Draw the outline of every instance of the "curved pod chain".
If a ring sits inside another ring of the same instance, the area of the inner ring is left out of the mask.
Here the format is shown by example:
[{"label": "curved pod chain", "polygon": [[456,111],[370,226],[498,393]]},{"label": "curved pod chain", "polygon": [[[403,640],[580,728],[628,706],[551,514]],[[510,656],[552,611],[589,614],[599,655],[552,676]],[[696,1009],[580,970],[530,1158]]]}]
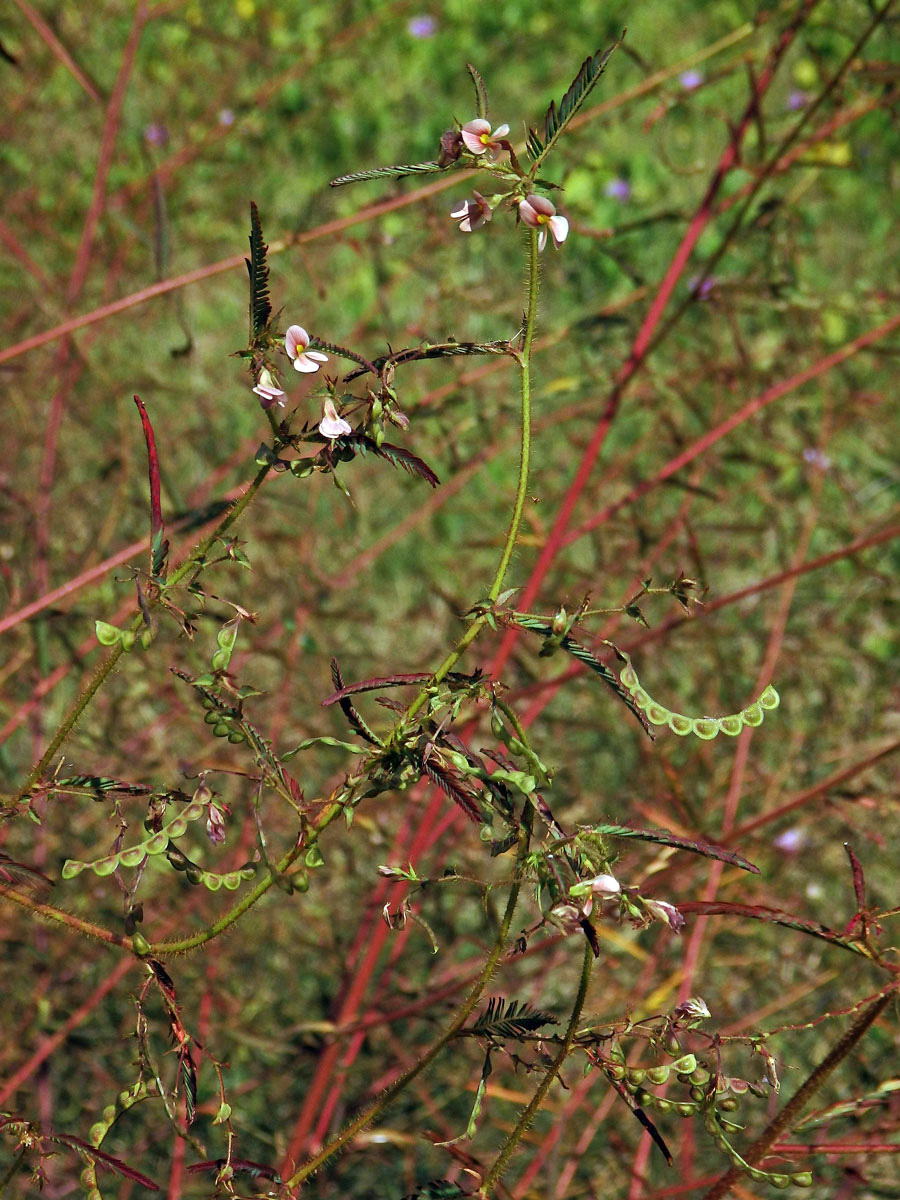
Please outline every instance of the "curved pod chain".
[{"label": "curved pod chain", "polygon": [[670,711],[653,699],[640,684],[628,653],[615,651],[625,664],[620,674],[620,681],[630,694],[636,706],[643,711],[652,725],[666,725],[679,736],[694,735],[704,740],[712,740],[720,732],[732,737],[737,736],[745,726],[755,727],[762,724],[765,712],[776,709],[780,703],[779,693],[769,684],[755,701],[738,713],[717,717],[704,716],[694,718]]}]

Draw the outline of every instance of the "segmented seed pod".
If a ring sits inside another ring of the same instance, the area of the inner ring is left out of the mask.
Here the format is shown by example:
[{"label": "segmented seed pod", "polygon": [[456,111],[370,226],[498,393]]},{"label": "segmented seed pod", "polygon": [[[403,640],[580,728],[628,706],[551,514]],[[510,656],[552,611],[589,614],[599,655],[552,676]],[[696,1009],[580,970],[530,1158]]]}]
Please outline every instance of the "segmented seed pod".
[{"label": "segmented seed pod", "polygon": [[663,1065],[649,1068],[646,1070],[646,1078],[649,1083],[655,1086],[659,1086],[667,1082],[670,1072],[669,1066]]},{"label": "segmented seed pod", "polygon": [[697,1061],[695,1055],[689,1053],[682,1056],[671,1064],[671,1068],[680,1074],[689,1074],[695,1070],[697,1066]]},{"label": "segmented seed pod", "polygon": [[646,1075],[646,1070],[639,1068],[630,1067],[626,1069],[626,1081],[628,1085],[636,1087],[642,1084]]}]

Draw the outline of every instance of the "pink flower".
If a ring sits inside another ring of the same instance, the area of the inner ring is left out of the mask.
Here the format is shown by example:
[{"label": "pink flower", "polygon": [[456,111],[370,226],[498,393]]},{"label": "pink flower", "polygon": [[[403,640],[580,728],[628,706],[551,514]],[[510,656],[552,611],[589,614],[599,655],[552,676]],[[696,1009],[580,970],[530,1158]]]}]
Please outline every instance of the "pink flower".
[{"label": "pink flower", "polygon": [[319,424],[319,432],[325,437],[332,440],[338,437],[352,432],[352,428],[349,423],[338,415],[332,398],[326,398],[323,407],[323,417]]},{"label": "pink flower", "polygon": [[685,923],[685,918],[674,905],[667,902],[650,899],[643,899],[644,906],[650,915],[655,919],[664,921],[677,934],[683,927]]},{"label": "pink flower", "polygon": [[302,373],[312,373],[318,371],[320,363],[328,361],[327,356],[317,351],[306,351],[310,341],[307,331],[298,325],[293,325],[288,328],[285,337],[285,348],[289,357],[293,362],[294,369]]},{"label": "pink flower", "polygon": [[479,192],[473,191],[474,200],[465,200],[454,210],[450,214],[451,218],[459,221],[459,229],[463,232],[471,232],[492,219],[492,211],[489,204]]},{"label": "pink flower", "polygon": [[208,815],[206,825],[207,833],[209,838],[213,844],[222,844],[226,839],[226,828],[223,813],[215,804],[210,803],[208,807]]},{"label": "pink flower", "polygon": [[621,887],[618,881],[610,874],[601,874],[589,880],[585,881],[590,887],[591,892],[595,895],[604,896],[618,895],[621,891]]},{"label": "pink flower", "polygon": [[269,370],[264,368],[261,372],[257,385],[252,389],[260,398],[261,406],[265,409],[269,409],[276,403],[284,408],[285,402],[285,392],[277,386],[277,384]]},{"label": "pink flower", "polygon": [[546,242],[548,228],[557,248],[567,239],[569,228],[569,224],[567,219],[556,213],[555,206],[545,197],[531,194],[519,203],[519,215],[522,222],[532,228],[540,229],[539,240],[539,250],[543,249]]},{"label": "pink flower", "polygon": [[503,124],[492,132],[490,123],[486,119],[478,118],[462,126],[461,135],[467,149],[475,155],[490,153],[491,157],[495,157],[504,147],[502,139],[506,138],[509,132],[509,125]]}]

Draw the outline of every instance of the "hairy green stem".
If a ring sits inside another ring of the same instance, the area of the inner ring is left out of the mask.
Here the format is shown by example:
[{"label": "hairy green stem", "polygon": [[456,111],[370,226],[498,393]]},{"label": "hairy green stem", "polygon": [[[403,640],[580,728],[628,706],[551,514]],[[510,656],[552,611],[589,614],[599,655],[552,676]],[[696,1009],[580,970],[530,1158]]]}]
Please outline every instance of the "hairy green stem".
[{"label": "hairy green stem", "polygon": [[[538,235],[535,230],[528,230],[528,263],[525,336],[518,358],[520,369],[521,425],[520,462],[516,495],[510,522],[500,559],[488,595],[491,601],[495,601],[500,593],[517,541],[527,494],[531,445],[531,362],[536,320],[539,283]],[[474,620],[434,673],[433,682],[438,683],[450,672],[487,622],[487,615],[482,615]],[[427,691],[423,689],[407,710],[406,719],[412,718],[426,702]]]},{"label": "hairy green stem", "polygon": [[[785,1107],[771,1122],[743,1156],[747,1163],[754,1167],[767,1154],[777,1139],[794,1125],[802,1111],[840,1063],[851,1051],[889,1003],[895,993],[892,988],[872,1003],[838,1041],[822,1062],[814,1070]],[[703,1200],[722,1200],[745,1175],[738,1167],[733,1167],[704,1195]]]},{"label": "hairy green stem", "polygon": [[[48,769],[59,749],[96,694],[114,669],[125,652],[120,642],[107,655],[73,703],[41,757],[34,765],[23,786],[13,802],[13,807],[23,800]],[[211,547],[237,520],[257,493],[271,467],[267,464],[260,469],[244,493],[234,504],[213,532],[196,547],[166,581],[159,591],[159,595],[149,601],[150,607],[158,607],[167,592],[179,584],[191,570],[200,565]],[[143,625],[143,616],[138,613],[131,625],[132,632],[138,633]]]},{"label": "hairy green stem", "polygon": [[289,1178],[286,1185],[292,1189],[297,1188],[358,1133],[381,1114],[391,1101],[419,1075],[457,1035],[473,1010],[496,969],[507,942],[524,875],[525,863],[530,845],[534,814],[532,803],[527,802],[519,830],[516,869],[516,878],[511,887],[505,911],[492,949],[478,977],[446,1030],[416,1063],[395,1080],[376,1100],[335,1137],[328,1142]]},{"label": "hairy green stem", "polygon": [[520,1140],[529,1127],[542,1104],[551,1085],[558,1075],[573,1045],[586,996],[594,959],[590,943],[585,944],[579,987],[567,1027],[558,1051],[531,1100],[504,1144],[496,1160],[480,1187],[478,1195],[486,1200],[504,1172]]}]

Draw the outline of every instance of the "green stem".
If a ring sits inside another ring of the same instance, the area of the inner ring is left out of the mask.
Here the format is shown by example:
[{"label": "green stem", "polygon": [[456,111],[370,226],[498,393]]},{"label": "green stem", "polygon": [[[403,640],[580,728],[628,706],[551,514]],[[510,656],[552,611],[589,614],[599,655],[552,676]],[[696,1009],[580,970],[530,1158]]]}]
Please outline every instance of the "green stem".
[{"label": "green stem", "polygon": [[[114,669],[125,652],[120,642],[110,652],[73,703],[41,757],[35,764],[14,801],[13,806],[21,802],[45,773],[65,740],[100,688]],[[157,596],[149,601],[151,607],[158,607],[165,595],[173,588],[196,566],[201,564],[212,545],[234,524],[255,496],[271,468],[266,464],[258,472],[244,493],[235,503],[213,532],[196,547],[166,581]],[[136,633],[142,629],[143,617],[139,614],[133,620],[131,630]]]},{"label": "green stem", "polygon": [[569,1021],[560,1048],[528,1105],[504,1144],[494,1164],[479,1189],[478,1196],[486,1199],[503,1174],[520,1140],[529,1127],[542,1104],[551,1085],[558,1075],[573,1046],[586,996],[594,959],[591,947],[586,942],[578,991]]},{"label": "green stem", "polygon": [[530,802],[526,804],[519,832],[516,868],[516,879],[511,888],[503,918],[492,950],[482,970],[463,1003],[444,1033],[417,1062],[396,1080],[366,1109],[291,1176],[287,1183],[287,1188],[297,1188],[358,1133],[381,1114],[391,1101],[419,1075],[457,1035],[473,1010],[496,969],[508,938],[521,887],[532,831],[534,809]]},{"label": "green stem", "polygon": [[[792,1128],[802,1111],[840,1063],[860,1040],[892,999],[896,991],[892,988],[869,1006],[839,1040],[821,1063],[810,1075],[786,1106],[771,1122],[743,1156],[748,1165],[754,1166],[767,1154],[778,1137]],[[722,1200],[745,1175],[738,1167],[733,1167],[704,1195],[703,1200]]]},{"label": "green stem", "polygon": [[[536,321],[539,280],[538,233],[529,229],[529,248],[525,337],[518,359],[520,367],[521,429],[520,463],[516,495],[512,515],[500,559],[488,594],[491,601],[495,601],[500,593],[517,541],[527,494],[531,444],[531,361]],[[487,616],[480,616],[474,620],[434,673],[433,683],[438,683],[450,672],[487,622]],[[406,719],[413,718],[426,702],[428,692],[423,689],[407,710]]]}]

